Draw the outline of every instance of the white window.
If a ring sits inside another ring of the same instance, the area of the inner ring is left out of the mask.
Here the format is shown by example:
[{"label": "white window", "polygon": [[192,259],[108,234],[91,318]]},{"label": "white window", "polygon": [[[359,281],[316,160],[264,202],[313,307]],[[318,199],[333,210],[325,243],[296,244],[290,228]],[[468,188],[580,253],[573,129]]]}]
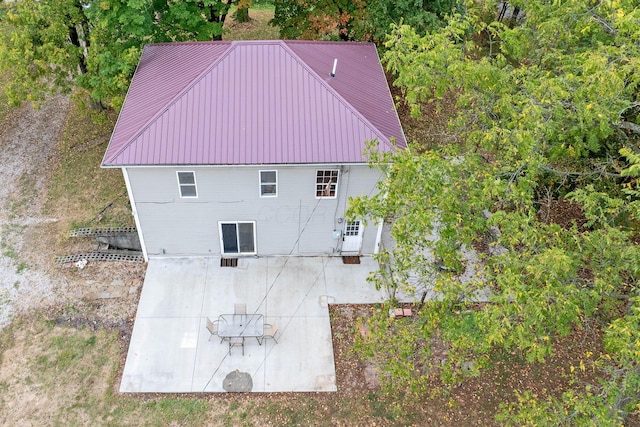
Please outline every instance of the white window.
[{"label": "white window", "polygon": [[180,195],[183,198],[197,198],[197,190],[195,176],[195,172],[191,171],[178,171],[177,173]]},{"label": "white window", "polygon": [[277,170],[265,170],[263,171],[259,171],[260,187],[260,197],[277,197]]},{"label": "white window", "polygon": [[330,170],[317,170],[316,177],[316,198],[334,198],[336,197],[338,181],[339,171],[340,170],[334,169]]},{"label": "white window", "polygon": [[219,222],[222,254],[227,255],[237,254],[235,255],[256,254],[255,241],[255,221],[249,221],[241,222],[239,221]]},{"label": "white window", "polygon": [[358,236],[360,233],[360,221],[356,220],[357,221],[351,221],[346,223],[345,230],[345,236],[349,237],[354,236]]}]

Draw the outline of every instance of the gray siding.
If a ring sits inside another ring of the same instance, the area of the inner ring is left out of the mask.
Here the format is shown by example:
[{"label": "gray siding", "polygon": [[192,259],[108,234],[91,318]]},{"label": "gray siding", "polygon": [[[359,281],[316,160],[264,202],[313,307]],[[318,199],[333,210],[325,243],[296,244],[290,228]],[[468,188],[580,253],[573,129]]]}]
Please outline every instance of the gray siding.
[{"label": "gray siding", "polygon": [[[334,199],[316,199],[315,194],[316,169],[337,169],[338,166],[319,166],[208,167],[189,168],[147,167],[126,168],[148,256],[221,255],[221,249],[218,222],[223,221],[256,221],[256,249],[258,255],[310,255],[339,254],[342,239],[334,239],[333,229],[343,229],[345,205],[349,197],[372,194],[382,173],[365,165],[344,166],[339,178],[338,197]],[[259,197],[259,170],[278,170],[278,197]],[[180,198],[176,171],[195,171],[198,198]],[[371,223],[364,229],[362,254],[374,253],[377,227]]]}]

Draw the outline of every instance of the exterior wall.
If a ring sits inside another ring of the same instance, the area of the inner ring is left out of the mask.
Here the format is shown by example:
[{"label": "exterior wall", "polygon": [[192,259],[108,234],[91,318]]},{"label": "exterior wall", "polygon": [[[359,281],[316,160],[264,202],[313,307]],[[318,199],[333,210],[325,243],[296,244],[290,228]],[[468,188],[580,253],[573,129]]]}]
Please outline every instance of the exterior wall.
[{"label": "exterior wall", "polygon": [[[320,169],[340,169],[337,165],[281,166],[252,167],[135,167],[124,170],[131,189],[133,210],[136,214],[148,256],[208,256],[222,254],[218,221],[255,221],[257,255],[323,255],[340,253],[342,239],[335,237],[334,230],[343,230],[345,206],[349,197],[372,194],[382,173],[365,165],[343,165],[339,178],[336,198],[315,198],[316,171]],[[195,171],[198,198],[180,198],[176,171]],[[277,170],[277,197],[259,197],[259,170]],[[375,249],[377,226],[371,222],[364,228],[361,254],[372,254]]]}]

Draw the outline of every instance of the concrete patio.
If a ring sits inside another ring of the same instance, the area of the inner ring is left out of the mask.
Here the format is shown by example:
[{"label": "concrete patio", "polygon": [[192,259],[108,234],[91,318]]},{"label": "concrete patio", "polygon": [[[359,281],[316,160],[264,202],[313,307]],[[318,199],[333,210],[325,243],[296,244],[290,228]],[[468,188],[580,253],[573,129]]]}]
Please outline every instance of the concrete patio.
[{"label": "concrete patio", "polygon": [[[253,392],[288,392],[337,391],[328,304],[383,302],[386,298],[385,292],[376,290],[366,279],[369,272],[377,269],[377,263],[369,257],[362,257],[360,265],[344,265],[340,257],[283,257],[241,258],[237,267],[220,267],[220,258],[156,258],[149,261],[120,388],[120,392],[224,392],[223,380],[236,370],[251,375]],[[205,326],[207,317],[215,320],[220,314],[232,313],[234,303],[247,303],[247,312],[265,315],[265,322],[278,324],[277,343],[268,339],[260,346],[255,338],[246,340],[244,357],[240,348],[234,348],[229,356],[229,346],[215,336],[211,338]]]}]

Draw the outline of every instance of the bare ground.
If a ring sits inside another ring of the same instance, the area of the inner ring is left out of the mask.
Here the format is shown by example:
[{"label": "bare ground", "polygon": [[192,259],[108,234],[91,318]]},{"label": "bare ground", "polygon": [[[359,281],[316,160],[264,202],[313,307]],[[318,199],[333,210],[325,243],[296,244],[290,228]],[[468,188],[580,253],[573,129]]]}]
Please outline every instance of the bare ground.
[{"label": "bare ground", "polygon": [[69,97],[55,96],[35,111],[29,104],[18,110],[1,125],[0,152],[0,220],[0,327],[5,325],[18,313],[59,304],[74,306],[76,310],[85,310],[88,317],[97,316],[112,320],[131,317],[135,312],[135,305],[145,266],[120,263],[91,264],[81,270],[71,266],[63,268],[55,264],[57,242],[65,237],[66,230],[59,223],[61,218],[49,217],[43,214],[47,190],[47,183],[54,166],[56,146],[70,106]]},{"label": "bare ground", "polygon": [[[57,160],[57,146],[71,107],[69,97],[55,96],[35,110],[30,104],[12,112],[0,127],[0,260],[0,330],[15,319],[40,313],[62,325],[79,327],[92,326],[91,329],[120,330],[121,354],[116,356],[117,361],[126,350],[146,265],[122,263],[89,263],[83,270],[72,265],[60,266],[54,262],[60,248],[80,250],[93,248],[90,242],[69,243],[67,237],[69,218],[50,217],[43,213],[49,182]],[[12,335],[16,340],[9,345],[2,344],[4,353],[0,364],[0,382],[5,388],[3,399],[4,406],[0,424],[16,422],[25,425],[38,425],[37,419],[45,420],[57,413],[67,404],[63,396],[71,395],[76,386],[72,378],[53,385],[37,384],[29,374],[28,360],[39,360],[42,355],[32,353],[43,350],[32,344],[32,340],[40,340],[43,334],[64,333],[63,329],[57,328],[53,331],[33,330],[37,323],[25,323],[27,330]],[[96,390],[107,388],[109,378],[104,374],[104,383],[95,384]],[[47,393],[47,388],[59,391],[58,398]]]},{"label": "bare ground", "polygon": [[38,258],[27,255],[30,250],[25,237],[34,227],[49,222],[55,222],[56,218],[46,218],[41,216],[41,208],[44,200],[47,165],[54,151],[58,133],[61,129],[69,102],[68,98],[59,96],[52,99],[37,110],[28,105],[17,111],[13,112],[3,125],[0,140],[0,187],[0,245],[2,249],[0,256],[0,326],[6,325],[17,311],[45,305],[56,302],[60,296],[56,291],[60,289],[64,283],[61,277],[45,265],[32,263]]}]

